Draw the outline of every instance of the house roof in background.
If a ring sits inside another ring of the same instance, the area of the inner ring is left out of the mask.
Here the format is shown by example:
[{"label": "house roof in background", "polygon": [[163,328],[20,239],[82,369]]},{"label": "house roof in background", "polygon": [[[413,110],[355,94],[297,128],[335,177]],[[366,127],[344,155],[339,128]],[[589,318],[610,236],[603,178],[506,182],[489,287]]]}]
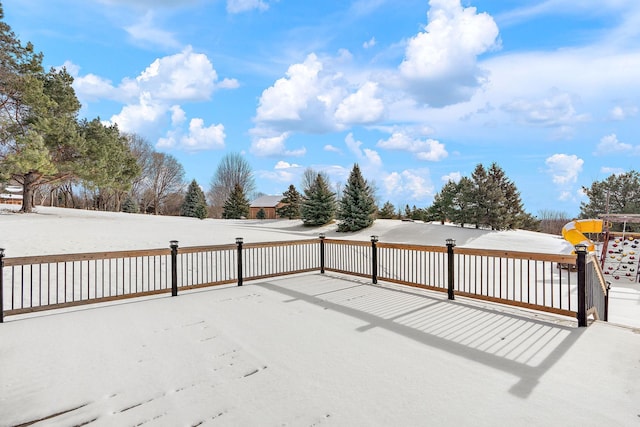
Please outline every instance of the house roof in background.
[{"label": "house roof in background", "polygon": [[282,199],[282,195],[265,195],[267,196],[262,196],[256,199],[251,203],[250,207],[275,207],[279,204]]}]

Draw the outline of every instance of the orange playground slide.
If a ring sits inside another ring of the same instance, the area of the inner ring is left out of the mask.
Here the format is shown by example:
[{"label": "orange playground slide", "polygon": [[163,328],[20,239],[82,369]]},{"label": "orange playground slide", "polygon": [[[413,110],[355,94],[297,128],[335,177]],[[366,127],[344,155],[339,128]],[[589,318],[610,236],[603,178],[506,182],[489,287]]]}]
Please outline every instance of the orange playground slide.
[{"label": "orange playground slide", "polygon": [[562,237],[573,245],[585,244],[590,252],[595,250],[595,246],[593,242],[586,237],[583,233],[601,233],[603,228],[603,220],[595,219],[585,219],[573,221],[565,225],[562,230]]}]

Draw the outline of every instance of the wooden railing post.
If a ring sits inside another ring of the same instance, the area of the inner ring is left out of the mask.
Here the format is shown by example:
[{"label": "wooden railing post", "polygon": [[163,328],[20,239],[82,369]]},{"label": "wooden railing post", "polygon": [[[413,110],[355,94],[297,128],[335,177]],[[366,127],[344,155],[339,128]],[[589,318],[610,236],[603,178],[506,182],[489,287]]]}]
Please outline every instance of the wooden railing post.
[{"label": "wooden railing post", "polygon": [[3,323],[4,311],[4,304],[3,300],[4,286],[3,282],[4,278],[4,253],[5,249],[4,248],[0,248],[0,323]]},{"label": "wooden railing post", "polygon": [[448,300],[455,300],[454,291],[454,267],[455,269],[454,261],[454,254],[455,240],[450,238],[446,240],[447,251],[448,273]]},{"label": "wooden railing post", "polygon": [[587,246],[583,244],[579,244],[575,246],[575,251],[577,255],[578,297],[577,318],[579,327],[587,327],[586,291],[586,266]]},{"label": "wooden railing post", "polygon": [[170,241],[171,255],[171,292],[172,296],[177,296],[178,294],[177,264],[178,242],[179,241],[175,240]]},{"label": "wooden railing post", "polygon": [[242,237],[238,237],[237,239],[236,237],[237,251],[237,274],[238,286],[242,286],[243,284],[243,266],[242,253],[243,239]]},{"label": "wooden railing post", "polygon": [[319,236],[320,242],[320,270],[321,274],[325,274],[325,244],[324,240],[325,238],[325,234],[320,232]]},{"label": "wooden railing post", "polygon": [[377,243],[379,239],[377,235],[372,235],[371,237],[372,251],[372,282],[373,284],[377,284],[377,248],[376,242]]}]

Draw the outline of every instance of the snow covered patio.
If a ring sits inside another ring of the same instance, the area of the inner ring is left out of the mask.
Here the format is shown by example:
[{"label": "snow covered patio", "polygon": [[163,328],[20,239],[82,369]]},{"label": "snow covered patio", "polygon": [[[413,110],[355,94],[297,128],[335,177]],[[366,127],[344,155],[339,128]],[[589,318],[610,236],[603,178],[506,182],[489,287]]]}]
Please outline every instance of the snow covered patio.
[{"label": "snow covered patio", "polygon": [[0,329],[0,424],[10,426],[47,418],[36,425],[216,425],[513,425],[632,425],[640,422],[640,332],[599,321],[587,328],[577,328],[571,319],[463,299],[448,301],[445,294],[385,284],[373,286],[367,280],[314,273],[181,293],[177,298],[165,296],[9,318]]}]

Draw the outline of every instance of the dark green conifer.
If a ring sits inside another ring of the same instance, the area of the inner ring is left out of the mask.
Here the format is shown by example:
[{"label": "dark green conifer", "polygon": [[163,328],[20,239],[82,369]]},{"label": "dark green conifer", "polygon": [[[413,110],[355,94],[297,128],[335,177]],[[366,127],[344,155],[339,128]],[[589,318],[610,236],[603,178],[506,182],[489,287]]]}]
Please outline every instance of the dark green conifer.
[{"label": "dark green conifer", "polygon": [[329,186],[321,174],[317,174],[315,179],[308,189],[305,190],[305,196],[301,205],[301,217],[305,225],[313,226],[326,224],[333,220],[335,215],[336,209],[335,194],[329,188]]},{"label": "dark green conifer", "polygon": [[236,184],[225,202],[223,210],[223,218],[228,219],[239,219],[248,217],[250,205],[245,195],[242,187],[240,184]]},{"label": "dark green conifer", "polygon": [[294,219],[300,217],[300,209],[302,196],[296,189],[294,185],[290,185],[287,191],[283,192],[283,197],[281,200],[282,206],[276,209],[277,215],[282,218]]},{"label": "dark green conifer", "polygon": [[204,193],[194,178],[187,190],[184,201],[181,207],[181,216],[191,217],[203,219],[207,217],[207,205]]}]

